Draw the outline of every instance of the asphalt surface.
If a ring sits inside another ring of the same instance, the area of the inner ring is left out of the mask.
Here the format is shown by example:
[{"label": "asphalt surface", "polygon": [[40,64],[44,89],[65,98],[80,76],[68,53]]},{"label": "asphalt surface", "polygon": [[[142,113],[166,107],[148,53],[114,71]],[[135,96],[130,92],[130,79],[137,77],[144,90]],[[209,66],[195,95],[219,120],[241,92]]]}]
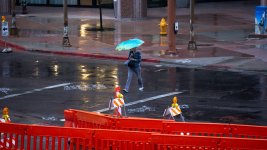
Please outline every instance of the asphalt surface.
[{"label": "asphalt surface", "polygon": [[[143,61],[158,63],[174,64],[180,66],[198,68],[220,69],[232,71],[260,73],[266,74],[267,70],[266,63],[267,62],[266,39],[254,38],[248,38],[249,34],[253,34],[255,26],[254,21],[255,7],[260,4],[256,1],[239,1],[235,2],[222,2],[200,3],[196,3],[195,16],[196,20],[194,26],[198,50],[194,51],[187,50],[187,44],[189,40],[189,8],[177,8],[176,13],[176,20],[179,21],[180,29],[176,37],[176,47],[177,51],[174,53],[168,53],[168,45],[167,36],[160,36],[159,23],[162,17],[167,18],[167,8],[148,8],[148,17],[136,20],[130,19],[124,19],[120,21],[115,19],[113,9],[103,9],[103,23],[104,31],[98,31],[94,29],[99,29],[99,10],[96,8],[69,8],[69,36],[71,47],[62,47],[63,33],[63,12],[61,7],[38,7],[36,6],[28,7],[28,14],[24,15],[20,14],[21,8],[17,7],[17,22],[18,34],[4,39],[0,36],[0,44],[3,48],[6,40],[7,46],[15,50],[19,50],[64,55],[111,59],[126,60],[128,51],[119,52],[115,50],[115,46],[122,41],[131,38],[136,37],[146,41],[141,47],[143,54]],[[11,25],[11,16],[7,16],[9,22]],[[239,6],[238,10],[236,6]]]},{"label": "asphalt surface", "polygon": [[[64,110],[69,109],[76,109],[88,111],[94,111],[109,114],[114,113],[108,109],[109,101],[114,94],[114,89],[116,85],[120,85],[123,89],[127,78],[127,67],[119,61],[101,59],[94,59],[85,57],[59,56],[28,52],[16,52],[5,54],[0,54],[0,108],[7,106],[9,109],[11,120],[16,123],[51,125],[64,125]],[[125,108],[127,116],[134,116],[152,118],[163,118],[162,114],[167,107],[171,105],[173,96],[177,96],[180,107],[187,122],[214,122],[244,124],[263,125],[267,125],[266,118],[267,104],[266,85],[267,79],[266,75],[249,74],[237,72],[221,71],[161,65],[142,62],[142,75],[145,88],[143,92],[139,91],[136,77],[133,78],[129,92],[127,94],[122,92],[126,103]],[[180,121],[179,116],[177,121]]]}]

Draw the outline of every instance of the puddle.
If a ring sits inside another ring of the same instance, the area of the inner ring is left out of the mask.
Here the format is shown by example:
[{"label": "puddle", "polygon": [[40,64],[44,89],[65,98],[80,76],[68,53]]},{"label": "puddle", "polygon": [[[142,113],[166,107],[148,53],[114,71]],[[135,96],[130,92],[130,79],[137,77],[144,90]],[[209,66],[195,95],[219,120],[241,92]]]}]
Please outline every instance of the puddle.
[{"label": "puddle", "polygon": [[251,49],[255,48],[262,49],[267,49],[267,44],[257,44],[253,45],[250,45],[240,46],[237,48],[246,49]]},{"label": "puddle", "polygon": [[212,57],[225,57],[229,56],[244,57],[253,57],[252,55],[244,54],[245,53],[236,52],[221,48],[217,47],[200,47],[202,48],[197,48],[199,49],[195,51],[191,51],[186,49],[181,49],[177,50],[177,54],[174,56],[170,56],[167,51],[168,50],[157,50],[159,51],[151,50],[147,50],[142,53],[144,53],[152,55],[156,55],[162,57],[167,57],[184,58],[189,58]]}]

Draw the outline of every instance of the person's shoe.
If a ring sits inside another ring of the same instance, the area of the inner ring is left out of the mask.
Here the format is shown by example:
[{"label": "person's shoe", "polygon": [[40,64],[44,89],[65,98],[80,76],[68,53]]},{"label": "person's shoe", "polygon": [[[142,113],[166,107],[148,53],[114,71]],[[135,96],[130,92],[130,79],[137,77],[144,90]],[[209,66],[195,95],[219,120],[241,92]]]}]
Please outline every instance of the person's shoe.
[{"label": "person's shoe", "polygon": [[138,89],[140,90],[138,91],[143,91],[144,89],[144,87],[142,87]]},{"label": "person's shoe", "polygon": [[124,89],[122,90],[126,93],[128,93],[128,90]]}]

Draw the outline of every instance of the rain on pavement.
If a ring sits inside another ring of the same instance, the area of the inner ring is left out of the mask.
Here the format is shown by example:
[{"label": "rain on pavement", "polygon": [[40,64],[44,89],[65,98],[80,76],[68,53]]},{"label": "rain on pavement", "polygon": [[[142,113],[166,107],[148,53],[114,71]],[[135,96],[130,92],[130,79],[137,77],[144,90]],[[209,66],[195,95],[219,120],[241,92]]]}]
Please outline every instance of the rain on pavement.
[{"label": "rain on pavement", "polygon": [[[143,46],[145,50],[144,54],[160,56],[164,54],[164,50],[155,51],[151,52],[151,47],[155,48],[161,46],[167,46],[167,38],[159,35],[159,26],[158,26],[160,18],[166,17],[167,13],[166,8],[154,8],[148,9],[148,18],[141,21],[114,21],[113,10],[111,9],[103,9],[103,27],[105,32],[95,32],[92,30],[99,27],[98,9],[78,8],[69,8],[69,23],[71,44],[76,48],[63,48],[66,49],[83,51],[91,47],[91,53],[98,53],[93,49],[103,49],[103,51],[113,49],[114,45],[118,44],[122,40],[128,39],[134,37],[138,37],[146,41]],[[204,52],[204,56],[213,56],[215,52],[220,54],[229,55],[229,51],[226,50],[234,44],[239,43],[243,45],[242,50],[250,49],[257,46],[247,40],[247,35],[254,32],[254,24],[248,23],[249,20],[255,20],[250,13],[248,16],[248,12],[254,12],[254,7],[248,7],[256,4],[258,2],[250,1],[244,1],[246,2],[216,3],[197,3],[195,20],[196,24],[195,28],[196,34],[196,40],[200,50],[205,45],[210,49]],[[61,49],[62,19],[61,12],[62,10],[55,7],[30,7],[31,11],[29,15],[18,15],[17,22],[20,29],[18,33],[18,37],[13,37],[10,41],[21,44],[30,43],[29,45],[35,49],[41,48],[50,49]],[[182,47],[188,44],[189,36],[189,13],[184,9],[177,9],[177,19],[179,22],[179,32],[176,39],[176,44]],[[233,4],[246,8],[246,13],[241,10],[236,13],[232,9]],[[27,23],[23,23],[23,20],[27,20]],[[49,13],[47,13],[47,9],[50,9]],[[208,46],[214,46],[211,48]]]},{"label": "rain on pavement", "polygon": [[[123,88],[127,78],[127,69],[121,61],[103,60],[81,57],[57,56],[49,54],[40,54],[24,52],[14,52],[7,54],[1,54],[0,57],[0,107],[8,106],[10,110],[10,115],[12,122],[32,124],[55,125],[63,125],[63,111],[66,109],[79,109],[89,111],[98,111],[107,108],[110,98],[113,96],[114,86],[118,84]],[[145,88],[143,92],[138,91],[136,78],[134,78],[128,94],[124,94],[126,103],[132,104],[126,107],[127,116],[136,116],[154,118],[162,118],[163,110],[171,105],[172,98],[176,95],[186,121],[216,122],[267,125],[266,119],[267,105],[266,85],[267,80],[266,75],[201,69],[187,68],[183,68],[161,64],[142,63],[142,74]],[[174,92],[178,94],[159,97]],[[110,110],[102,113],[112,113]]]},{"label": "rain on pavement", "polygon": [[[124,86],[127,76],[127,68],[123,66],[121,61],[102,60],[102,61],[89,58],[69,57],[14,52],[13,54],[0,54],[0,109],[7,105],[10,110],[10,115],[13,122],[24,123],[62,125],[63,111],[71,108],[92,111],[107,109],[109,100],[113,95],[114,86],[118,84]],[[266,75],[241,73],[237,72],[217,71],[204,69],[184,68],[173,66],[166,66],[159,64],[142,64],[142,73],[145,87],[144,92],[138,92],[136,77],[132,82],[129,94],[124,94],[126,103],[132,104],[126,107],[127,115],[156,118],[162,118],[162,114],[165,108],[170,105],[173,95],[157,98],[164,95],[176,92],[186,121],[222,122],[267,125],[266,110],[266,81]],[[85,46],[77,48],[64,48],[64,50],[74,50],[83,51],[89,47],[93,49],[101,49],[108,50],[121,40],[137,36],[146,40],[144,47],[155,47],[167,45],[166,38],[159,36],[158,22],[161,17],[165,17],[167,13],[166,8],[163,13],[155,8],[148,11],[149,18],[142,21],[126,21],[121,24],[113,21],[114,17],[105,17],[104,26],[109,32],[88,32],[91,28],[99,26],[98,17],[81,17],[79,12],[87,14],[96,13],[87,8],[69,8],[70,16],[69,26],[72,32],[70,32],[71,44]],[[205,56],[242,55],[234,52],[230,53],[225,48],[235,42],[247,43],[246,36],[253,31],[254,25],[246,22],[253,19],[252,15],[242,14],[234,14],[230,9],[221,14],[221,3],[214,7],[205,4],[199,4],[196,10],[196,39],[201,46],[216,45],[204,51]],[[61,49],[63,23],[56,7],[50,8],[49,15],[42,16],[42,11],[47,11],[47,7],[31,7],[31,13],[27,15],[18,15],[17,22],[20,29],[17,38],[8,39],[16,43],[22,44],[30,41],[31,47],[42,48]],[[177,16],[180,28],[176,41],[178,46],[187,44],[189,38],[188,31],[188,12],[180,9]],[[144,49],[144,54],[165,55],[159,51],[155,52],[150,49]],[[241,45],[243,50],[259,45],[252,44]],[[243,5],[249,5],[255,1],[245,1]],[[98,43],[104,43],[102,47]],[[204,6],[208,8],[199,9]],[[180,55],[187,58],[187,55]],[[247,17],[237,17],[243,15]],[[27,23],[22,22],[27,19]],[[151,26],[146,24],[151,22]],[[111,30],[116,28],[120,30]],[[112,113],[108,111],[103,113]],[[133,102],[141,102],[136,104]]]}]

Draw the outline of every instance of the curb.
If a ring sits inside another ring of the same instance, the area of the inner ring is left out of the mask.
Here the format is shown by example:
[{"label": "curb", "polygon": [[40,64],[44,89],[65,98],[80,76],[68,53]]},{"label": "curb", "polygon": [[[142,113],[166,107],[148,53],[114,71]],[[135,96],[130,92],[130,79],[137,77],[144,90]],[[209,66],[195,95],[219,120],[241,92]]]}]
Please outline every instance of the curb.
[{"label": "curb", "polygon": [[5,46],[5,44],[6,42],[6,46],[13,48],[17,50],[26,51],[26,48],[22,46],[8,42],[9,41],[5,41],[2,39],[0,39],[0,46]]},{"label": "curb", "polygon": [[[110,59],[123,60],[127,60],[127,57],[122,56],[118,56],[103,54],[101,53],[97,54],[83,53],[69,52],[54,50],[40,50],[42,49],[34,50],[29,50],[24,47],[20,45],[15,44],[8,42],[6,42],[6,45],[11,48],[14,49],[22,51],[35,52],[39,53],[54,54],[58,55],[73,56],[87,57],[103,59]],[[151,59],[145,58],[141,61],[155,63],[160,63],[161,61],[157,59]],[[5,46],[5,40],[4,42],[1,38],[0,40],[0,46]]]}]

